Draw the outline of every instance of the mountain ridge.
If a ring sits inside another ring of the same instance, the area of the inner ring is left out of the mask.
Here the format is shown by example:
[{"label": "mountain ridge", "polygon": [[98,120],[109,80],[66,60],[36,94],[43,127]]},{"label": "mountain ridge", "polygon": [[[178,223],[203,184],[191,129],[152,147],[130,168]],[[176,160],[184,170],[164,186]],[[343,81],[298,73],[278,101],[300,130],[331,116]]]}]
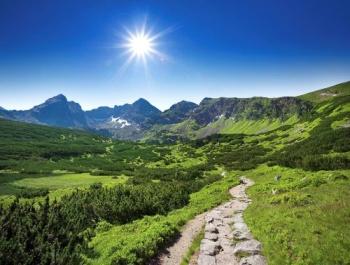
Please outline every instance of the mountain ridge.
[{"label": "mountain ridge", "polygon": [[[201,137],[220,132],[246,132],[246,129],[239,130],[236,126],[243,122],[253,123],[263,120],[267,122],[256,133],[274,128],[278,124],[283,125],[295,119],[299,119],[304,115],[311,113],[314,105],[327,99],[350,94],[350,82],[346,82],[331,87],[318,90],[296,97],[281,97],[275,98],[261,97],[241,98],[233,97],[205,98],[198,104],[183,100],[172,105],[169,109],[162,111],[142,97],[130,104],[116,105],[114,107],[102,106],[91,110],[85,111],[81,108],[80,104],[73,101],[69,101],[65,95],[59,94],[28,110],[7,110],[0,107],[0,117],[8,119],[58,127],[87,130],[120,139],[137,140],[143,139],[147,135],[148,140],[163,135],[175,139],[179,136],[194,137]],[[269,126],[269,123],[274,123],[274,126]],[[233,125],[236,129],[230,129]]]}]

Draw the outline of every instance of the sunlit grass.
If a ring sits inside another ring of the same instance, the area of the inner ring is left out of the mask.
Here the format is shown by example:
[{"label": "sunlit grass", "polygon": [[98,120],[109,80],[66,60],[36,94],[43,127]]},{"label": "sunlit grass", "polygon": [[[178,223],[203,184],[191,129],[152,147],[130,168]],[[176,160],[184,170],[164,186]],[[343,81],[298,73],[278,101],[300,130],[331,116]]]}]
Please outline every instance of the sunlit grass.
[{"label": "sunlit grass", "polygon": [[[59,199],[63,196],[71,193],[77,189],[83,189],[87,188],[92,184],[96,183],[100,183],[104,186],[111,187],[115,185],[125,183],[128,178],[125,176],[94,176],[88,173],[70,173],[66,174],[58,174],[50,176],[42,177],[32,177],[22,178],[4,183],[0,187],[0,201],[6,205],[7,205],[14,200],[16,195],[20,193],[22,190],[30,188],[33,189],[49,189],[49,196],[50,200]],[[43,198],[36,198],[33,200],[39,201],[43,201]],[[22,197],[21,201],[28,201],[33,199],[23,199]]]},{"label": "sunlit grass", "polygon": [[[349,248],[350,244],[350,232],[348,225],[350,221],[350,170],[309,172],[298,169],[290,169],[277,166],[273,167],[261,166],[257,169],[243,173],[255,180],[256,184],[247,191],[253,202],[246,211],[244,216],[247,223],[256,238],[262,242],[265,254],[268,259],[269,264],[345,264],[349,264],[350,260]],[[274,179],[277,174],[281,176],[280,182]]]},{"label": "sunlit grass", "polygon": [[106,185],[109,184],[117,184],[125,181],[125,177],[119,177],[115,178],[111,176],[94,176],[88,173],[80,173],[78,174],[67,174],[57,175],[45,177],[25,178],[13,182],[10,184],[18,187],[41,188],[46,188],[50,190],[54,190],[59,189],[81,187],[87,187],[92,184],[98,182]]}]

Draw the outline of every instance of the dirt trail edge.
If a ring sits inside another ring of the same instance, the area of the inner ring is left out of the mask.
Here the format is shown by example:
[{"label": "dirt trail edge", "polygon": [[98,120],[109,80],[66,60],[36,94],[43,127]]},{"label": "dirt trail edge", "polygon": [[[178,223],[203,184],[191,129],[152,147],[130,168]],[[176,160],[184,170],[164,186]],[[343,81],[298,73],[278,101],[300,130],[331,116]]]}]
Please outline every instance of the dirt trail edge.
[{"label": "dirt trail edge", "polygon": [[196,264],[201,265],[267,265],[266,259],[261,254],[261,244],[254,239],[243,219],[243,212],[247,207],[250,202],[245,192],[246,188],[254,184],[254,182],[244,177],[241,177],[241,184],[230,189],[230,193],[233,199],[228,202],[221,205],[206,213],[200,214],[186,224],[183,228],[179,237],[175,243],[150,262],[149,265],[179,265],[193,241],[205,224],[205,236],[201,243],[199,255]]},{"label": "dirt trail edge", "polygon": [[267,265],[266,259],[261,254],[262,244],[254,239],[243,219],[243,212],[248,206],[251,201],[245,193],[246,188],[255,183],[245,177],[240,177],[240,185],[234,187],[230,189],[230,194],[234,199],[215,208],[205,215],[205,234],[204,238],[201,242],[200,251],[197,263],[199,265]]},{"label": "dirt trail edge", "polygon": [[186,223],[186,224],[181,231],[180,235],[174,244],[169,247],[155,258],[151,260],[151,262],[147,265],[179,265],[190,247],[193,241],[196,237],[202,230],[205,223],[205,213],[201,213],[203,214],[198,215],[193,219]]}]

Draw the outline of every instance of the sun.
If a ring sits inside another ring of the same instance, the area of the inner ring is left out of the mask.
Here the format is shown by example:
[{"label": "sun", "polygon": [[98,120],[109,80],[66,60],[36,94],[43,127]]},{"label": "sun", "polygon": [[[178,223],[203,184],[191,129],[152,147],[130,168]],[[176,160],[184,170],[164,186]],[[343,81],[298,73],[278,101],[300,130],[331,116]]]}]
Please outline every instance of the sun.
[{"label": "sun", "polygon": [[157,35],[152,35],[151,32],[146,30],[146,26],[144,25],[139,29],[134,31],[136,32],[127,31],[128,35],[125,38],[125,42],[123,46],[126,50],[129,55],[129,60],[136,59],[141,59],[145,64],[147,60],[160,54],[156,49],[157,44],[156,41],[159,36]]},{"label": "sun", "polygon": [[140,34],[134,35],[132,35],[129,39],[127,45],[129,49],[129,50],[134,56],[138,57],[142,57],[149,56],[152,52],[153,46],[154,48],[154,43],[152,42],[152,38],[143,33]]},{"label": "sun", "polygon": [[137,27],[132,31],[127,28],[124,28],[126,33],[123,37],[123,43],[119,47],[125,49],[123,55],[127,55],[127,59],[122,67],[122,71],[129,66],[132,61],[136,62],[141,61],[145,67],[150,60],[158,60],[162,62],[166,60],[167,56],[159,51],[161,44],[160,40],[165,34],[169,33],[173,29],[169,28],[159,32],[155,32],[147,26],[146,21]]}]

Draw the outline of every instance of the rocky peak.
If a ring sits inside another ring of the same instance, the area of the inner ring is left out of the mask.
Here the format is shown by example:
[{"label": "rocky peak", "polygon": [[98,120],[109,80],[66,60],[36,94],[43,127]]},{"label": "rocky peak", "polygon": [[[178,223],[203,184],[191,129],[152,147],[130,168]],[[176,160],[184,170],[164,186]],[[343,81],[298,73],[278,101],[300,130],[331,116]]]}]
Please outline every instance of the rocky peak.
[{"label": "rocky peak", "polygon": [[64,102],[68,102],[67,97],[62,94],[60,94],[56,96],[48,99],[48,100],[45,101],[45,103],[49,103]]}]

